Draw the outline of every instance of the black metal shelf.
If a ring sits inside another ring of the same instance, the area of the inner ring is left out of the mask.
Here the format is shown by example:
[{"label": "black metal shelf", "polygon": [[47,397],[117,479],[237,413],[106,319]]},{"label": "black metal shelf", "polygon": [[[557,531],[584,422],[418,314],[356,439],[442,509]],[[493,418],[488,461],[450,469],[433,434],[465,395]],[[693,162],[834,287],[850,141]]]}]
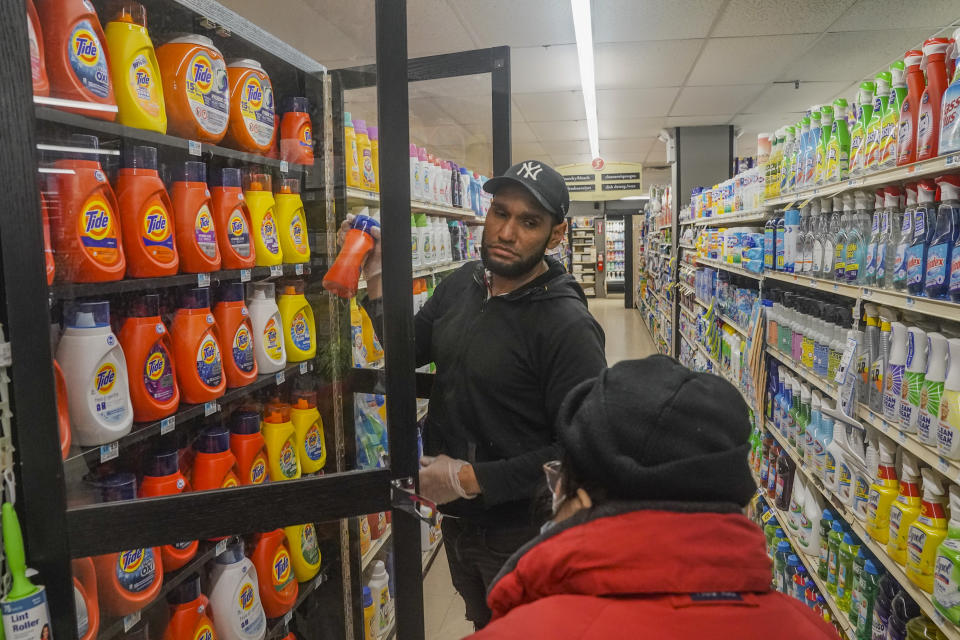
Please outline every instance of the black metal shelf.
[{"label": "black metal shelf", "polygon": [[324,563],[317,575],[308,582],[299,583],[299,589],[298,596],[293,606],[289,612],[280,618],[268,619],[265,640],[278,640],[284,637],[289,633],[288,628],[288,624],[294,612],[309,598],[310,598],[319,587],[330,579],[331,563]]}]

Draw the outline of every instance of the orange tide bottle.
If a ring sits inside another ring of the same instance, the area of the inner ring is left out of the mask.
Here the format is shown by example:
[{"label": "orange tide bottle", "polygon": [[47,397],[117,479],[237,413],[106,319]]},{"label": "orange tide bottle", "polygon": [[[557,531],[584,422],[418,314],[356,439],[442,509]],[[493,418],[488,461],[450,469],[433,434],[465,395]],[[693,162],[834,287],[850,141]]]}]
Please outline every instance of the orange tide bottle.
[{"label": "orange tide bottle", "polygon": [[77,636],[79,640],[93,640],[98,636],[100,619],[97,592],[97,578],[93,559],[89,557],[72,559],[71,564],[73,576],[75,603],[76,609]]},{"label": "orange tide bottle", "polygon": [[193,574],[167,594],[167,601],[170,606],[170,618],[162,640],[217,640],[218,636],[211,619],[208,615],[209,602],[206,596],[201,593],[200,578],[198,574]]},{"label": "orange tide bottle", "polygon": [[252,325],[249,312],[244,299],[244,285],[235,281],[220,288],[220,300],[214,309],[214,316],[220,335],[228,352],[222,357],[227,387],[232,388],[242,387],[254,381],[258,373],[254,350]]},{"label": "orange tide bottle", "polygon": [[236,472],[236,459],[230,448],[230,432],[221,424],[217,420],[213,420],[194,442],[195,456],[191,471],[191,487],[196,491],[202,491],[239,486],[240,482]]},{"label": "orange tide bottle", "polygon": [[122,234],[117,201],[99,161],[99,141],[94,135],[72,134],[68,145],[77,150],[54,162],[54,168],[62,171],[51,176],[51,189],[59,200],[59,207],[51,209],[51,227],[54,249],[60,257],[59,277],[66,282],[103,282],[123,279],[126,268],[126,261],[121,239]]},{"label": "orange tide bottle", "polygon": [[54,97],[78,102],[77,107],[61,107],[65,110],[108,121],[115,120],[117,109],[108,62],[105,36],[96,12],[89,0],[41,0],[38,4],[40,20],[43,26],[45,60],[52,93]]},{"label": "orange tide bottle", "polygon": [[33,0],[26,0],[29,48],[33,91],[34,95],[45,96],[49,95],[49,80],[47,76],[43,36],[39,18]]},{"label": "orange tide bottle", "polygon": [[46,277],[48,286],[52,284],[55,278],[55,273],[56,269],[55,265],[54,252],[52,248],[48,206],[41,190],[40,193],[40,201],[43,229],[44,251]]},{"label": "orange tide bottle", "polygon": [[72,442],[72,436],[70,428],[68,403],[66,382],[61,368],[58,362],[54,359],[54,370],[57,405],[58,429],[59,433],[62,459],[66,459]]},{"label": "orange tide bottle", "polygon": [[241,150],[266,155],[273,149],[277,129],[273,89],[269,78],[259,62],[249,59],[237,59],[229,62],[227,66],[228,79],[230,90],[230,117],[226,140],[231,145]]},{"label": "orange tide bottle", "polygon": [[157,148],[148,146],[135,146],[124,150],[123,166],[117,173],[116,191],[123,231],[123,240],[127,261],[127,275],[135,278],[162,277],[176,274],[179,266],[179,256],[174,242],[175,232],[173,205],[157,169]]},{"label": "orange tide bottle", "polygon": [[257,485],[269,481],[269,473],[265,441],[260,431],[260,416],[257,411],[248,409],[239,409],[231,415],[230,424],[230,448],[236,459],[237,474],[242,485]]},{"label": "orange tide bottle", "polygon": [[357,292],[361,270],[367,256],[374,246],[375,240],[371,232],[374,227],[379,228],[379,223],[375,218],[363,215],[358,215],[353,220],[350,228],[347,232],[339,254],[330,268],[325,275],[322,282],[323,287],[342,298],[353,298]]},{"label": "orange tide bottle", "polygon": [[156,57],[160,68],[169,134],[217,145],[226,134],[230,111],[227,73],[224,58],[209,38],[199,35],[184,35],[168,41],[156,50]]},{"label": "orange tide bottle", "polygon": [[180,363],[176,370],[176,376],[183,401],[189,404],[202,404],[222,396],[225,392],[226,382],[223,372],[222,353],[216,323],[210,308],[209,297],[210,293],[208,288],[192,288],[182,296],[182,305],[175,313],[172,325],[174,359]]},{"label": "orange tide bottle", "polygon": [[170,336],[160,316],[158,294],[148,294],[133,303],[129,315],[124,322],[118,336],[127,361],[130,392],[134,422],[149,422],[162,419],[175,413],[180,401],[180,394],[176,378],[176,369],[173,358],[173,349]]},{"label": "orange tide bottle", "polygon": [[265,613],[268,618],[277,618],[282,616],[292,608],[297,598],[299,588],[293,572],[290,554],[285,542],[285,533],[282,528],[259,534],[252,557],[259,579],[259,588],[261,599]]},{"label": "orange tide bottle", "polygon": [[215,271],[221,269],[221,258],[217,241],[216,228],[212,211],[212,199],[206,180],[206,164],[202,162],[187,161],[175,166],[173,187],[171,194],[175,216],[176,242],[180,258],[180,270],[187,273],[202,273]]},{"label": "orange tide bottle", "polygon": [[286,97],[283,102],[283,113],[280,123],[280,144],[281,158],[292,164],[312,165],[314,161],[312,129],[312,124],[309,112],[309,100],[304,97]]},{"label": "orange tide bottle", "polygon": [[243,269],[252,268],[255,264],[255,251],[251,236],[250,214],[248,210],[242,188],[241,171],[237,168],[223,168],[213,173],[211,183],[214,223],[219,232],[217,236],[222,260],[222,269]]},{"label": "orange tide bottle", "polygon": [[[141,497],[150,497],[175,495],[191,490],[186,479],[179,469],[179,452],[175,449],[155,451],[147,458],[139,493]],[[199,544],[197,540],[193,540],[161,546],[161,555],[165,571],[172,571],[181,568],[196,555]]]}]

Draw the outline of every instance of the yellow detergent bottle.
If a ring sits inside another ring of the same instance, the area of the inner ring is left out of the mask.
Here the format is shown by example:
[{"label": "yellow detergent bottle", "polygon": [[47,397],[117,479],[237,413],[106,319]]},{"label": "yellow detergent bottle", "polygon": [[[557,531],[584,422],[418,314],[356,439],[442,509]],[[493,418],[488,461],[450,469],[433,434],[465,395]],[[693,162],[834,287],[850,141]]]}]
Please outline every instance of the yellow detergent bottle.
[{"label": "yellow detergent bottle", "polygon": [[325,465],[327,454],[324,433],[323,422],[317,407],[317,395],[316,391],[294,390],[292,394],[291,421],[294,427],[301,468],[303,473],[314,473],[321,470]]},{"label": "yellow detergent bottle", "polygon": [[891,505],[899,494],[899,484],[897,476],[895,459],[896,453],[895,445],[887,439],[883,438],[879,441],[880,459],[875,479],[870,486],[868,499],[866,528],[870,536],[879,543],[885,544],[889,541]]},{"label": "yellow detergent bottle", "polygon": [[284,343],[288,362],[300,362],[311,359],[316,355],[316,327],[312,308],[304,296],[305,284],[303,280],[293,280],[283,283],[277,302],[281,317],[284,334]]},{"label": "yellow detergent bottle", "polygon": [[279,240],[282,253],[285,263],[305,263],[310,261],[310,251],[307,233],[306,217],[302,200],[300,194],[300,181],[296,178],[283,178],[280,187],[275,196]]},{"label": "yellow detergent bottle", "polygon": [[146,28],[146,11],[142,4],[130,0],[119,5],[115,14],[104,30],[107,47],[111,77],[115,90],[118,110],[117,121],[126,126],[166,133],[167,123],[161,79],[153,45]]},{"label": "yellow detergent bottle", "polygon": [[314,525],[310,523],[285,527],[284,531],[291,558],[294,574],[297,581],[302,583],[311,580],[319,571],[321,564],[321,555]]},{"label": "yellow detergent bottle", "polygon": [[251,218],[252,235],[255,247],[255,265],[268,267],[278,265],[283,262],[283,253],[279,241],[275,209],[276,205],[272,188],[272,180],[270,175],[252,170],[244,173],[243,177],[244,195]]},{"label": "yellow detergent bottle", "polygon": [[901,565],[906,565],[908,534],[910,527],[918,517],[921,507],[921,495],[919,485],[919,468],[916,459],[905,450],[902,454],[902,476],[897,497],[891,506],[889,516],[889,533],[887,545],[887,550],[892,559]]},{"label": "yellow detergent bottle", "polygon": [[361,175],[360,158],[357,143],[357,138],[350,112],[344,112],[344,141],[346,168],[346,182],[348,187],[363,188],[363,183]]},{"label": "yellow detergent bottle", "polygon": [[920,515],[909,529],[908,538],[906,572],[909,580],[928,593],[933,593],[933,580],[937,550],[947,533],[947,523],[944,491],[940,479],[932,469],[926,468],[922,469],[923,484],[923,497]]},{"label": "yellow detergent bottle", "polygon": [[266,405],[261,430],[267,449],[270,478],[275,482],[296,479],[301,477],[301,468],[296,448],[294,427],[290,420],[290,404],[278,402],[271,402]]},{"label": "yellow detergent bottle", "polygon": [[366,350],[368,363],[373,363],[378,362],[383,359],[384,355],[382,347],[373,328],[371,320],[365,309],[361,306],[359,310],[361,333],[363,343]]}]

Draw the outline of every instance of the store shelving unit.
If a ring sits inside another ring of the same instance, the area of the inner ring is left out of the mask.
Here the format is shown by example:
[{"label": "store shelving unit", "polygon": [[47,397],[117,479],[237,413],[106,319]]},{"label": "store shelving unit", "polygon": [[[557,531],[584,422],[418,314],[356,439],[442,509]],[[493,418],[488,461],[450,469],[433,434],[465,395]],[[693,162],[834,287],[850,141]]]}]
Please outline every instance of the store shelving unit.
[{"label": "store shelving unit", "polygon": [[575,217],[572,222],[569,233],[572,250],[572,263],[573,275],[588,297],[596,296],[599,283],[599,275],[596,268],[597,256],[597,248],[596,231],[593,218],[585,217]]},{"label": "store shelving unit", "polygon": [[[412,200],[410,204],[411,211],[465,221],[469,224],[483,224],[483,218],[479,217],[470,209],[458,207],[453,207],[437,204]],[[350,187],[346,187],[346,197],[348,205],[358,204],[368,206],[379,207],[381,202],[379,193]]]}]

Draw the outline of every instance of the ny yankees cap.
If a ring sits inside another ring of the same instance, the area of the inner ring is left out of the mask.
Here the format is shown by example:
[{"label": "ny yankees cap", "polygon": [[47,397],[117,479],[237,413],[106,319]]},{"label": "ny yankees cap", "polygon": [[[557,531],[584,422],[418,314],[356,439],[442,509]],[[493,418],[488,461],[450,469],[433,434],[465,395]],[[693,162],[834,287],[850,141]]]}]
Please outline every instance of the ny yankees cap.
[{"label": "ny yankees cap", "polygon": [[500,188],[508,184],[515,184],[524,188],[549,212],[553,215],[558,222],[562,222],[568,213],[570,200],[566,184],[562,176],[554,169],[545,163],[535,160],[527,160],[511,166],[503,175],[488,180],[484,185],[484,190],[495,195]]}]

